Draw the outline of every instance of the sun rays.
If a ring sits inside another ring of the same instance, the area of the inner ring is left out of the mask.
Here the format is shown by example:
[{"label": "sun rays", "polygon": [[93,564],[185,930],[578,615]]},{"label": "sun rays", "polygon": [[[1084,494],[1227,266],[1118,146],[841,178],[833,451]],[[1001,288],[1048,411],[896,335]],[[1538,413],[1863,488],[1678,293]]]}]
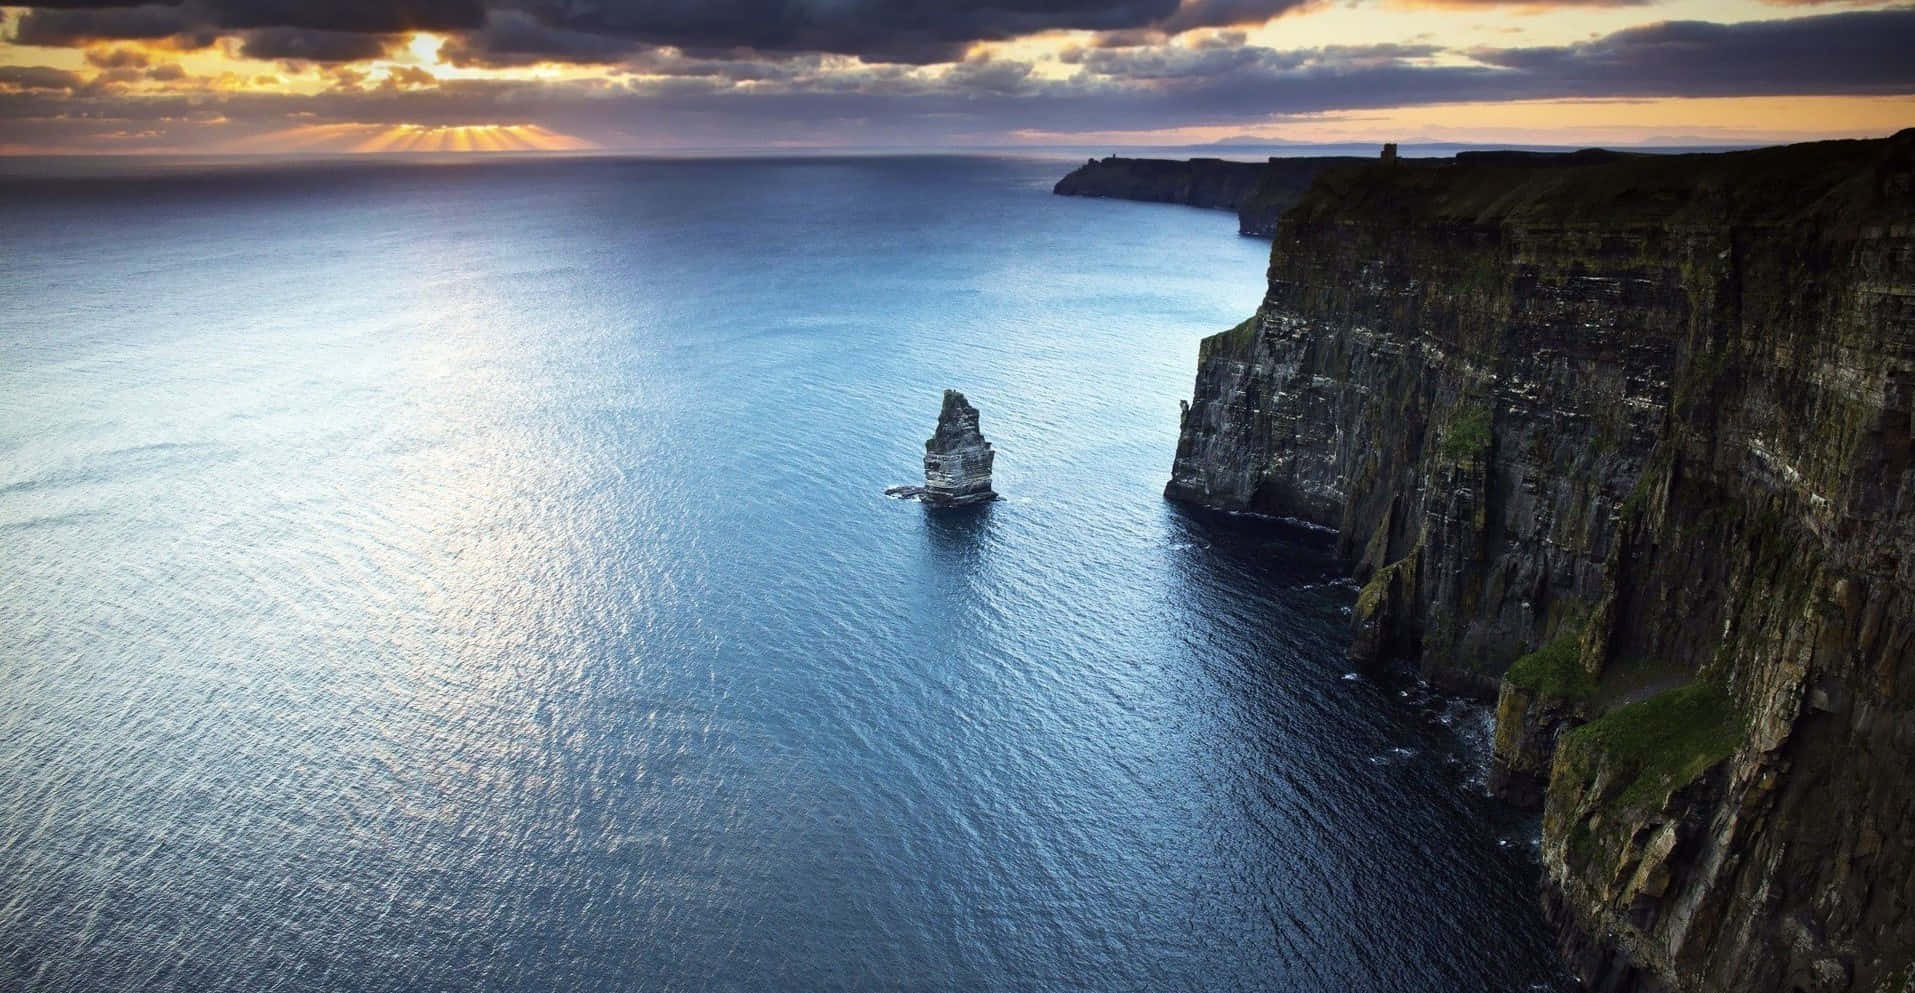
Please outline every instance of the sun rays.
[{"label": "sun rays", "polygon": [[496,153],[584,151],[599,147],[594,143],[535,124],[440,125],[343,123],[322,125],[307,125],[260,135],[227,149],[239,152],[267,149],[311,153],[381,154],[386,153]]},{"label": "sun rays", "polygon": [[490,125],[434,126],[403,124],[383,128],[351,147],[348,151],[366,153],[405,152],[538,152],[583,150],[595,147],[592,143],[536,125]]}]

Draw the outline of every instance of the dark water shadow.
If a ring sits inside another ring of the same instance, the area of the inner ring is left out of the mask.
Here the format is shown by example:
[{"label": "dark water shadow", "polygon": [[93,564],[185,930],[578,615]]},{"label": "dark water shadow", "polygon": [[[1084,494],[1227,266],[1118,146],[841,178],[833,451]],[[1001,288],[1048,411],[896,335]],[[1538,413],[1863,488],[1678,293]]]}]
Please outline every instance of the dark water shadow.
[{"label": "dark water shadow", "polygon": [[1169,532],[1181,566],[1235,584],[1249,583],[1280,588],[1339,581],[1348,575],[1350,564],[1335,557],[1335,533],[1271,517],[1215,511],[1166,501],[1165,510]]},{"label": "dark water shadow", "polygon": [[[1366,952],[1359,958],[1325,957],[1316,984],[1371,989],[1381,974],[1444,976],[1455,989],[1573,990],[1532,900],[1541,877],[1533,846],[1538,819],[1489,799],[1481,787],[1490,723],[1483,707],[1435,692],[1399,663],[1366,670],[1345,659],[1357,586],[1348,578],[1351,563],[1336,556],[1336,534],[1278,519],[1165,504],[1172,568],[1166,596],[1187,619],[1196,660],[1191,677],[1211,689],[1214,757],[1205,772],[1216,801],[1212,821],[1241,828],[1244,837],[1223,839],[1245,887],[1287,907],[1286,936],[1331,928],[1354,936]],[[1501,936],[1505,962],[1428,953],[1432,946],[1459,945],[1465,919],[1476,919]],[[1304,900],[1290,897],[1320,877],[1323,864],[1335,864],[1347,884]],[[1395,882],[1413,874],[1419,882],[1399,892]],[[1255,839],[1266,836],[1286,839],[1270,848]]]},{"label": "dark water shadow", "polygon": [[993,501],[958,507],[923,506],[924,536],[934,565],[947,572],[955,574],[967,574],[980,564],[994,534]]}]

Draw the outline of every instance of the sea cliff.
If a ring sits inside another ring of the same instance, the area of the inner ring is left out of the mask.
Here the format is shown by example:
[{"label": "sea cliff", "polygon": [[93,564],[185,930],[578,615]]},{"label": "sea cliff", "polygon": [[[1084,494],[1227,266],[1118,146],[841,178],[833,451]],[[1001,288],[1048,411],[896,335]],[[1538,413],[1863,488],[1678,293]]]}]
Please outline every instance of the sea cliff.
[{"label": "sea cliff", "polygon": [[1455,162],[1384,162],[1326,170],[1275,227],[1267,296],[1253,318],[1204,342],[1167,496],[1207,506],[1291,516],[1335,528],[1361,582],[1350,653],[1364,662],[1406,658],[1440,685],[1497,698],[1495,790],[1514,802],[1543,806],[1544,904],[1584,985],[1598,991],[1879,991],[1905,989],[1915,968],[1915,470],[1911,470],[1911,410],[1915,408],[1915,130],[1882,141],[1822,143],[1717,155],[1460,156]]},{"label": "sea cliff", "polygon": [[1328,167],[1357,164],[1368,160],[1346,157],[1271,158],[1265,163],[1232,162],[1214,158],[1179,160],[1110,157],[1090,160],[1060,180],[1052,191],[1058,195],[1104,197],[1232,210],[1238,213],[1240,234],[1268,238],[1274,232],[1277,219],[1303,196],[1319,172]]}]

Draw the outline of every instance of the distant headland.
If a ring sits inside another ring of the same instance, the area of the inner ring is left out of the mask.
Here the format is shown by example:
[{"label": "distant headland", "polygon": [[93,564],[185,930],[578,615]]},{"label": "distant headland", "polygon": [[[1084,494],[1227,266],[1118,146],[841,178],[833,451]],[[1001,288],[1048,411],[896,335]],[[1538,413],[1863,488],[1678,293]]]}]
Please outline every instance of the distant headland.
[{"label": "distant headland", "polygon": [[1318,173],[1328,167],[1360,164],[1374,160],[1348,156],[1293,158],[1272,158],[1264,163],[1234,162],[1216,158],[1181,160],[1112,157],[1090,160],[1060,180],[1052,191],[1059,195],[1113,198],[1231,210],[1238,213],[1240,234],[1266,238],[1273,236],[1277,219],[1307,191]]},{"label": "distant headland", "polygon": [[1395,143],[1383,145],[1379,156],[1272,157],[1261,163],[1198,157],[1186,160],[1110,156],[1086,162],[1057,182],[1052,191],[1057,195],[1112,198],[1231,210],[1238,214],[1240,235],[1273,238],[1282,215],[1303,199],[1321,173],[1331,169],[1391,163],[1420,168],[1454,165],[1543,167],[1589,165],[1656,153],[1590,149],[1555,151],[1521,150],[1465,150],[1443,157],[1399,158]]}]

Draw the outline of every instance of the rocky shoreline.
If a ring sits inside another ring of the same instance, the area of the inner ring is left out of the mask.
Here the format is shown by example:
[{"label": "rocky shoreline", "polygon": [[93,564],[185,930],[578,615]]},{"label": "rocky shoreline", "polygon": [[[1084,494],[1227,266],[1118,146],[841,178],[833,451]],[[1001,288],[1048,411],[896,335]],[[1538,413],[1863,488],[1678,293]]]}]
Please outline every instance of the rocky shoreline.
[{"label": "rocky shoreline", "polygon": [[1289,516],[1334,529],[1363,586],[1355,607],[1351,657],[1371,664],[1405,658],[1439,686],[1497,695],[1495,790],[1509,801],[1543,808],[1544,906],[1586,988],[1605,991],[1883,991],[1904,989],[1915,969],[1915,476],[1910,414],[1915,408],[1915,130],[1889,138],[1704,155],[1482,155],[1319,168],[1311,188],[1276,224],[1267,298],[1249,321],[1204,341],[1167,496],[1207,507]]}]

